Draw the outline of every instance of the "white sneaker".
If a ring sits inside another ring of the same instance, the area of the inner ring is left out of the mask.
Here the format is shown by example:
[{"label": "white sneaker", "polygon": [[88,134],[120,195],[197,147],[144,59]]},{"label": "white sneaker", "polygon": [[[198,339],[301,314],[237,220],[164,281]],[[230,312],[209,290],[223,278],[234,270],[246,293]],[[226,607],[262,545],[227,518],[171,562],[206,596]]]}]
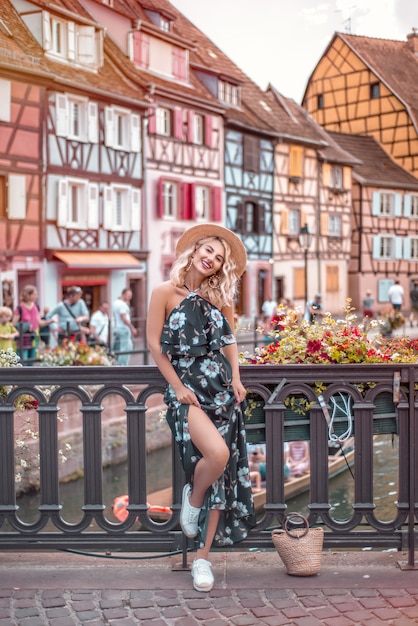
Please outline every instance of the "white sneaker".
[{"label": "white sneaker", "polygon": [[213,588],[214,582],[214,577],[211,570],[211,562],[204,559],[195,559],[192,564],[191,573],[193,578],[193,582],[194,588],[198,591],[209,592]]},{"label": "white sneaker", "polygon": [[191,505],[189,500],[192,489],[190,484],[186,484],[183,489],[182,500],[182,505],[180,515],[180,524],[184,534],[190,538],[196,537],[198,530],[198,522],[200,511],[202,510]]}]

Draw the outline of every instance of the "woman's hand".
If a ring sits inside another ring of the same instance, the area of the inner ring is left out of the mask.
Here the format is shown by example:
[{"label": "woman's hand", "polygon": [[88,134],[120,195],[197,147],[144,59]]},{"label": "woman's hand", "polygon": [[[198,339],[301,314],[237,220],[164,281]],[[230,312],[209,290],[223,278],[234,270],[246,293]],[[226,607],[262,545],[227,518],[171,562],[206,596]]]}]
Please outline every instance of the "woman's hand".
[{"label": "woman's hand", "polygon": [[232,381],[232,385],[234,392],[234,394],[236,401],[237,406],[239,404],[245,399],[246,395],[246,390],[241,381],[239,378],[234,379],[233,377]]},{"label": "woman's hand", "polygon": [[200,407],[199,401],[195,393],[189,388],[182,384],[181,387],[177,388],[174,390],[178,401],[183,404],[188,404]]}]

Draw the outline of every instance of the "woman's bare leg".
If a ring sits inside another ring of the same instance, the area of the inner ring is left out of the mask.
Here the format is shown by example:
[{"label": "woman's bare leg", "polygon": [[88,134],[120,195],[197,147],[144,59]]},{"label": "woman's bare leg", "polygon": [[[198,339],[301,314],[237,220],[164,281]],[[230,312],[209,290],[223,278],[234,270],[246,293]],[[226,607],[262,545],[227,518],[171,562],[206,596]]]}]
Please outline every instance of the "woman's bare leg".
[{"label": "woman's bare leg", "polygon": [[204,547],[198,549],[196,553],[196,559],[201,559],[209,560],[209,554],[217,528],[220,516],[221,511],[216,509],[211,509],[209,512],[209,518],[206,537],[206,541]]},{"label": "woman's bare leg", "polygon": [[202,506],[205,494],[209,486],[213,484],[222,474],[228,462],[230,456],[230,452],[225,442],[215,426],[204,412],[198,407],[190,406],[188,418],[189,430],[192,441],[202,454],[202,458],[197,463],[194,472],[192,493],[190,497],[190,504],[195,507],[199,508]]}]

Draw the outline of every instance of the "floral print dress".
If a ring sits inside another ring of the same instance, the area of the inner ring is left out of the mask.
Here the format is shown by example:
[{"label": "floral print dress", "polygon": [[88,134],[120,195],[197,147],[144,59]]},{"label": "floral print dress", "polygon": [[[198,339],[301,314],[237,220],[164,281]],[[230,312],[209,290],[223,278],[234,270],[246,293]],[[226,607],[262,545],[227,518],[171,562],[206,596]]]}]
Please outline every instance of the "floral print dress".
[{"label": "floral print dress", "polygon": [[[162,352],[168,355],[182,383],[193,390],[198,398],[202,409],[214,423],[230,450],[230,459],[222,476],[209,488],[200,514],[198,538],[202,547],[205,543],[209,509],[220,509],[222,512],[214,540],[216,546],[230,545],[244,539],[255,522],[251,484],[248,464],[243,406],[237,406],[231,383],[232,377],[231,365],[221,351],[222,347],[236,342],[228,322],[219,309],[195,292],[190,292],[186,298],[171,312],[163,327],[161,339]],[[191,482],[195,466],[201,455],[190,439],[188,424],[189,405],[179,403],[172,387],[168,384],[164,399],[168,407],[166,418],[178,445],[187,481]]]}]

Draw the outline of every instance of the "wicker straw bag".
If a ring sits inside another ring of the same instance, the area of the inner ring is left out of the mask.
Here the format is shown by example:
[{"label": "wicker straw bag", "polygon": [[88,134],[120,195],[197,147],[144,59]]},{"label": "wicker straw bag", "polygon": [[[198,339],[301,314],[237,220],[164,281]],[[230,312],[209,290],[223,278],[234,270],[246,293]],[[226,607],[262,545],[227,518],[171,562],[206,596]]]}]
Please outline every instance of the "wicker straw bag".
[{"label": "wicker straw bag", "polygon": [[[309,576],[317,574],[320,569],[321,557],[324,535],[323,528],[309,528],[308,520],[302,515],[298,513],[291,513],[284,520],[284,525],[283,529],[276,529],[272,531],[272,541],[278,553],[286,568],[289,575],[300,576]],[[293,528],[290,527],[292,523],[297,523],[299,527]],[[300,519],[303,523],[303,526],[299,525]]]}]

